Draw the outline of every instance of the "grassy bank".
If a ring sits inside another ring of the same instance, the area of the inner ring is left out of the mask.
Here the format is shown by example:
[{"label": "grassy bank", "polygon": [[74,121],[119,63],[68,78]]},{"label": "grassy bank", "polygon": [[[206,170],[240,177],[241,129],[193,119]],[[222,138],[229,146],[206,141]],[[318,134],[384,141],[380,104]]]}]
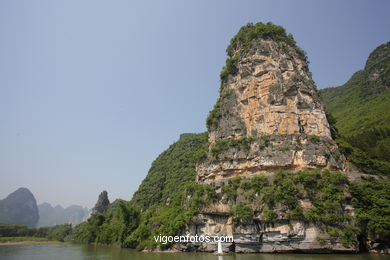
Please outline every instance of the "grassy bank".
[{"label": "grassy bank", "polygon": [[65,243],[55,240],[50,240],[46,238],[38,237],[33,237],[29,236],[31,237],[0,237],[0,245],[10,245],[29,244],[44,244],[61,243]]}]

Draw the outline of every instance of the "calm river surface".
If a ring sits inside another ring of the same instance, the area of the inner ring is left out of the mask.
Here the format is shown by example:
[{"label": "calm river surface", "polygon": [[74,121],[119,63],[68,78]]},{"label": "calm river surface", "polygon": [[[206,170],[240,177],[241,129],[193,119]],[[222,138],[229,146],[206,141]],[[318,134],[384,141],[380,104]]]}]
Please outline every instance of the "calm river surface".
[{"label": "calm river surface", "polygon": [[133,250],[90,245],[68,244],[46,244],[36,245],[14,245],[0,246],[0,260],[23,260],[27,259],[36,260],[71,260],[92,259],[107,260],[105,259],[116,260],[122,260],[126,259],[137,260],[234,260],[310,260],[329,260],[333,259],[348,260],[381,260],[390,259],[390,256],[372,254],[338,255],[325,255],[303,254],[234,254],[221,256],[217,256],[212,254],[198,253],[144,253]]}]

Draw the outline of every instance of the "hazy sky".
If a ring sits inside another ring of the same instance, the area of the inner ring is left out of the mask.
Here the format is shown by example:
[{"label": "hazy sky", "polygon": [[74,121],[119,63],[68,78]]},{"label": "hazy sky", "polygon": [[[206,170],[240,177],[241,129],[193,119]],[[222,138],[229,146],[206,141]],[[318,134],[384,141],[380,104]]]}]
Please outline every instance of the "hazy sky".
[{"label": "hazy sky", "polygon": [[374,48],[390,39],[390,1],[289,1],[212,0],[176,1],[81,1],[40,1],[0,0],[0,199],[21,186],[29,188],[40,203],[45,202],[66,206],[76,204],[92,207],[101,191],[107,189],[111,201],[119,197],[128,200],[147,173],[152,161],[184,132],[205,132],[205,118],[218,97],[219,73],[226,59],[225,50],[230,40],[241,26],[249,22],[272,22],[285,27],[308,54],[314,79],[320,88],[344,84],[353,73],[362,68],[367,57]]}]

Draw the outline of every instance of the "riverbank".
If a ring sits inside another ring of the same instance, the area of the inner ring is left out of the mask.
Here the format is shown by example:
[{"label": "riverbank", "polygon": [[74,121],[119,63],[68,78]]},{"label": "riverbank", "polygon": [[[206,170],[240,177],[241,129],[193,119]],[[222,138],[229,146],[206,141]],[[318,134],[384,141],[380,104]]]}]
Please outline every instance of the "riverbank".
[{"label": "riverbank", "polygon": [[64,242],[53,240],[48,240],[47,238],[35,237],[0,237],[0,246],[5,245],[20,245],[39,244],[52,244],[61,243],[59,244],[70,243],[68,242]]}]

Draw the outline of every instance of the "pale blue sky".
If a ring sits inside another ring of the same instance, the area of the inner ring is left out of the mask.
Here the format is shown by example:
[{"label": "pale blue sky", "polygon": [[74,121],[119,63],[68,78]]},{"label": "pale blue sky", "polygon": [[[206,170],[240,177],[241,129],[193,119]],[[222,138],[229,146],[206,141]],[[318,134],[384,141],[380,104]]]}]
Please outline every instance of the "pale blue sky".
[{"label": "pale blue sky", "polygon": [[184,132],[205,132],[205,118],[217,99],[220,71],[226,58],[225,50],[230,40],[241,26],[249,22],[272,22],[285,27],[308,54],[314,79],[320,88],[343,84],[356,71],[362,68],[368,55],[374,48],[390,39],[390,1],[312,1],[254,1],[249,0],[231,1],[224,0],[166,1],[66,1],[40,0],[34,1],[0,0],[0,199],[21,186],[27,187],[34,193],[39,203],[46,201],[53,204],[93,206],[99,193],[104,189],[108,191],[111,200],[119,197],[128,200],[146,175],[152,161]]}]

